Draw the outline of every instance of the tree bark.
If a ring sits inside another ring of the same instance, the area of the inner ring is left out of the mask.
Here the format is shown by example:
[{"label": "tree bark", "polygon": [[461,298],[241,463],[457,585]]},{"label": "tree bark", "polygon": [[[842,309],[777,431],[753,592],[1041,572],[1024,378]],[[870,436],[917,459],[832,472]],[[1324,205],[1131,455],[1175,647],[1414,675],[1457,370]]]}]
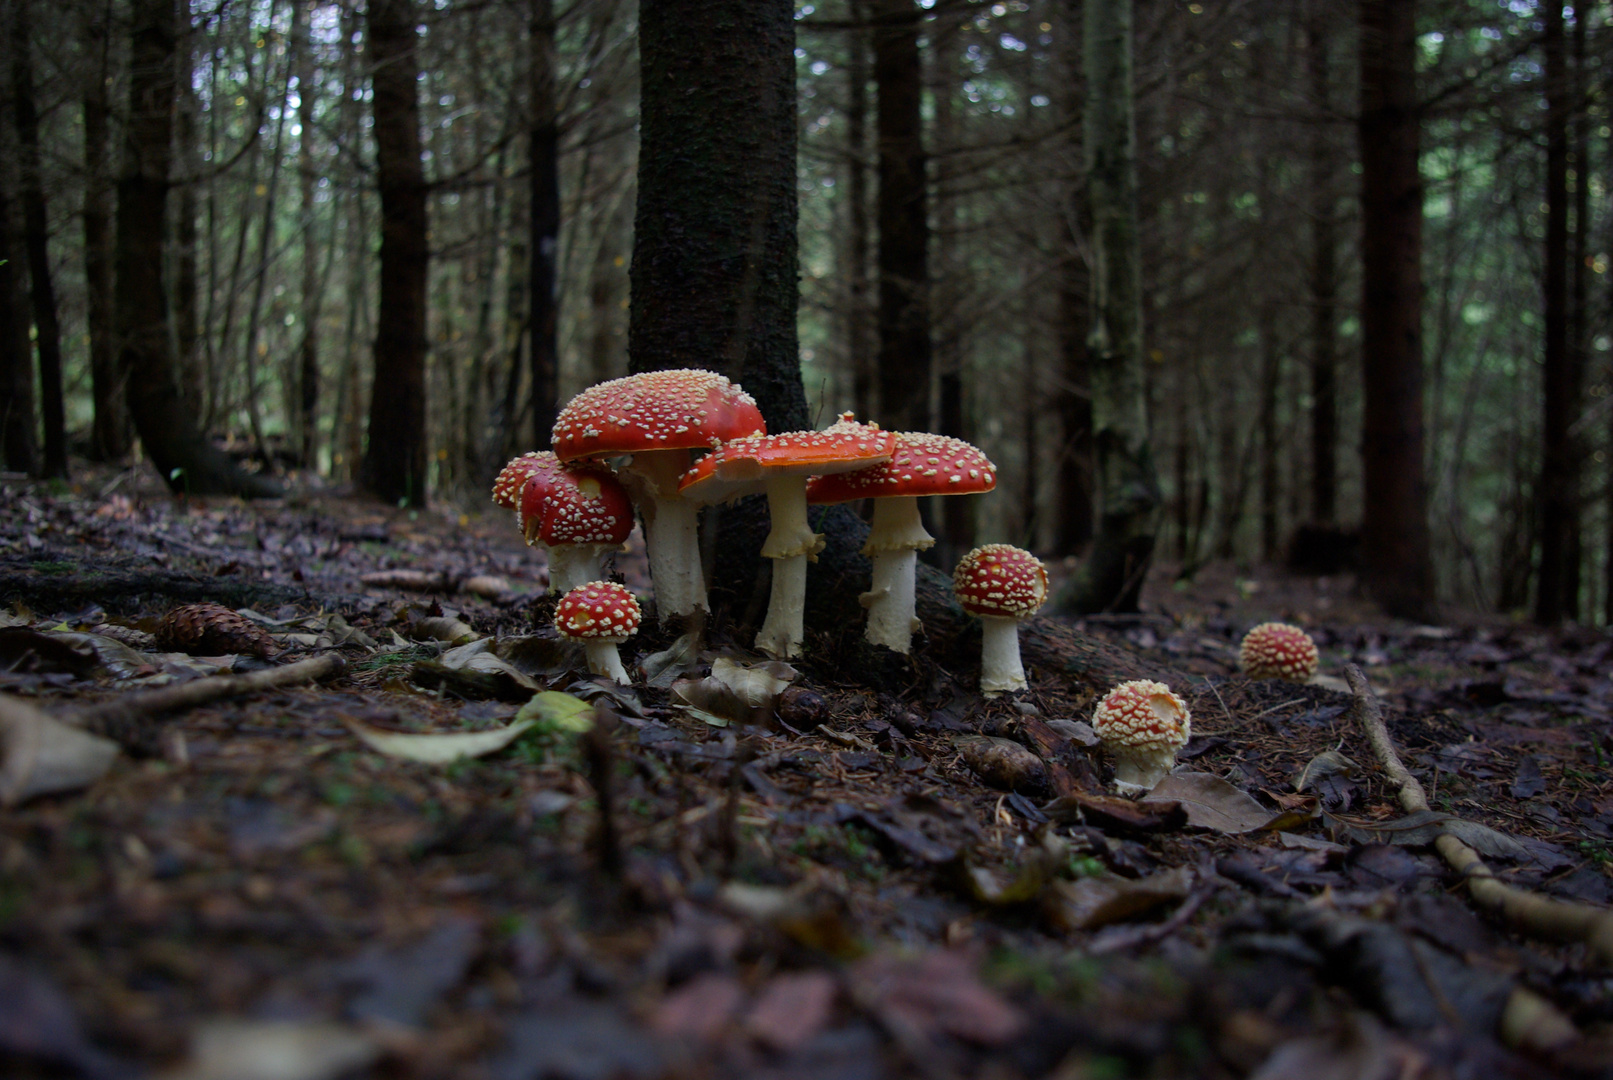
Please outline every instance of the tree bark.
[{"label": "tree bark", "polygon": [[181,40],[178,50],[179,77],[175,143],[183,182],[179,186],[173,226],[174,244],[173,261],[175,277],[173,303],[177,369],[181,393],[186,401],[199,406],[208,392],[200,354],[198,227],[198,194],[200,163],[197,147],[198,97],[193,88],[194,48],[187,37]]},{"label": "tree bark", "polygon": [[[1311,361],[1310,365],[1311,427],[1310,515],[1314,523],[1332,525],[1337,513],[1338,392],[1337,379],[1338,272],[1337,267],[1338,228],[1333,173],[1335,162],[1329,126],[1320,119],[1311,126],[1309,154],[1309,178],[1311,230]],[[1313,7],[1307,33],[1307,65],[1313,109],[1324,115],[1328,112],[1331,87],[1326,10],[1331,0],[1324,0]]]},{"label": "tree bark", "polygon": [[[846,39],[848,92],[847,116],[848,176],[847,200],[849,204],[846,277],[848,296],[846,319],[847,353],[854,412],[865,421],[876,416],[875,391],[875,355],[870,324],[870,292],[869,151],[867,133],[867,86],[869,77],[867,37],[861,28],[849,32]],[[853,21],[860,24],[867,13],[863,0],[851,0],[850,9]]]},{"label": "tree bark", "polygon": [[131,40],[128,113],[118,189],[115,261],[114,334],[131,413],[147,454],[173,491],[197,494],[237,494],[252,497],[277,496],[280,488],[264,478],[239,471],[226,455],[208,443],[196,427],[194,410],[181,397],[172,352],[168,305],[162,269],[175,96],[176,0],[135,0],[130,10]]},{"label": "tree bark", "polygon": [[1564,20],[1561,2],[1550,0],[1543,7],[1545,32],[1543,39],[1546,109],[1546,218],[1542,290],[1544,335],[1543,364],[1542,462],[1539,484],[1539,569],[1534,614],[1535,622],[1548,626],[1561,622],[1571,605],[1567,592],[1570,557],[1577,547],[1572,538],[1579,525],[1577,452],[1571,427],[1580,407],[1568,336],[1568,212],[1569,102]]},{"label": "tree bark", "polygon": [[118,462],[130,452],[133,437],[112,339],[113,281],[113,241],[110,163],[108,159],[110,105],[107,84],[109,73],[109,7],[94,3],[86,22],[85,39],[96,43],[97,62],[93,67],[82,101],[85,177],[82,209],[86,284],[86,322],[94,414],[91,444],[91,457],[100,462]]},{"label": "tree bark", "polygon": [[[37,476],[40,466],[35,403],[33,353],[29,339],[29,317],[21,267],[25,265],[22,252],[20,219],[13,190],[13,174],[0,153],[0,449],[7,469]],[[10,141],[0,132],[0,152]]]},{"label": "tree bark", "polygon": [[1362,224],[1363,524],[1364,585],[1389,614],[1410,618],[1429,618],[1435,599],[1424,474],[1421,310],[1422,184],[1419,170],[1420,118],[1416,90],[1416,6],[1414,0],[1362,0],[1360,11],[1361,110],[1359,122]]},{"label": "tree bark", "polygon": [[31,10],[33,0],[13,0],[10,31],[12,38],[11,59],[12,102],[18,142],[21,183],[20,188],[30,285],[29,290],[38,358],[43,439],[42,476],[66,477],[67,461],[60,325],[50,262],[48,218],[42,168],[38,110],[33,96]]},{"label": "tree bark", "polygon": [[548,446],[558,406],[557,261],[560,240],[561,216],[555,61],[555,19],[552,0],[530,0],[529,23],[530,73],[530,124],[529,133],[531,260],[529,287],[529,364],[534,447]]},{"label": "tree bark", "polygon": [[931,431],[932,348],[930,306],[928,196],[922,126],[923,80],[918,28],[920,12],[911,0],[874,0],[874,77],[877,89],[878,193],[878,342],[879,422],[889,430]]},{"label": "tree bark", "polygon": [[380,283],[367,449],[363,469],[364,487],[385,501],[423,508],[427,494],[426,403],[425,388],[427,285],[429,264],[427,191],[423,172],[417,91],[416,14],[414,0],[373,0],[368,13],[378,183],[381,206]]},{"label": "tree bark", "polygon": [[641,89],[639,188],[631,278],[629,353],[633,373],[676,367],[715,368],[742,383],[755,398],[771,432],[805,429],[810,424],[797,356],[796,107],[793,5],[786,0],[664,0],[643,6],[640,17]]},{"label": "tree bark", "polygon": [[[1279,456],[1283,451],[1278,432],[1278,398],[1282,376],[1281,353],[1277,342],[1276,302],[1268,299],[1262,304],[1258,322],[1261,354],[1260,393],[1258,421],[1260,432],[1260,531],[1262,559],[1269,562],[1276,558],[1279,544],[1280,484]],[[1268,206],[1273,196],[1265,190],[1262,201]]]},{"label": "tree bark", "polygon": [[[300,222],[302,257],[301,273],[302,333],[298,351],[293,406],[293,422],[298,460],[308,470],[317,467],[318,439],[318,407],[321,385],[319,358],[319,329],[323,291],[318,268],[316,181],[316,164],[314,155],[315,107],[318,90],[314,80],[313,37],[311,27],[314,13],[311,6],[302,23],[302,34],[295,43],[298,53],[299,138],[298,142]],[[332,229],[332,248],[335,234]]]},{"label": "tree bark", "polygon": [[1133,9],[1131,0],[1088,0],[1084,7],[1083,50],[1087,92],[1084,115],[1084,139],[1092,228],[1093,276],[1088,348],[1101,517],[1091,554],[1057,606],[1065,612],[1134,611],[1154,548],[1160,498],[1148,431],[1142,350],[1141,256],[1137,219],[1137,185],[1133,71]]}]

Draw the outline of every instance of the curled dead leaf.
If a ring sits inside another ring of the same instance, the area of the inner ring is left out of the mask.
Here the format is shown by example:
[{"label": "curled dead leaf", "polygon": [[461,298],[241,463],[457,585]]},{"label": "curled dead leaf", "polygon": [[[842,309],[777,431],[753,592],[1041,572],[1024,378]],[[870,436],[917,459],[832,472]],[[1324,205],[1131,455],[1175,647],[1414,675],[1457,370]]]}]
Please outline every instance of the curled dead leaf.
[{"label": "curled dead leaf", "polygon": [[1207,773],[1175,773],[1165,777],[1141,802],[1146,803],[1161,801],[1180,803],[1186,812],[1189,825],[1227,834],[1238,834],[1267,829],[1291,828],[1309,819],[1309,814],[1300,810],[1270,811],[1245,792],[1220,778]]},{"label": "curled dead leaf", "polygon": [[1044,894],[1044,911],[1050,923],[1062,931],[1090,930],[1112,923],[1132,919],[1165,904],[1185,900],[1191,890],[1192,873],[1189,867],[1178,867],[1135,880],[1108,873],[1076,880],[1054,882]]},{"label": "curled dead leaf", "polygon": [[120,749],[115,742],[61,722],[29,704],[10,696],[0,696],[0,806],[10,807],[38,795],[74,790],[92,784],[109,770]]},{"label": "curled dead leaf", "polygon": [[535,719],[517,720],[502,728],[479,732],[427,733],[423,734],[392,732],[377,728],[351,717],[345,717],[345,722],[354,735],[373,749],[387,756],[429,764],[447,764],[459,759],[480,757],[502,750],[522,733],[537,723]]}]

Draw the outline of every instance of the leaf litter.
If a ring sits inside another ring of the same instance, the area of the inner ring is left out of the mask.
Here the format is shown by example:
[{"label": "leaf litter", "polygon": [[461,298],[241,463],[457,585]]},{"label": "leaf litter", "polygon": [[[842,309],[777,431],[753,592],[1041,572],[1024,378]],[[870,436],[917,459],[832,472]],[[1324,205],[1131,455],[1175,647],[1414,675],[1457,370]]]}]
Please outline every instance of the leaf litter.
[{"label": "leaf litter", "polygon": [[[854,662],[851,627],[788,666],[758,658],[719,621],[704,644],[651,631],[623,650],[637,685],[605,686],[547,624],[542,566],[496,514],[483,523],[317,499],[254,508],[125,492],[109,499],[0,488],[0,688],[64,749],[6,750],[0,777],[24,776],[0,822],[0,984],[0,1056],[89,1076],[329,1076],[1002,1075],[1165,1075],[1356,1076],[1393,1068],[1577,1076],[1613,1061],[1595,1026],[1613,1011],[1580,952],[1499,934],[1446,892],[1456,883],[1426,846],[1449,831],[1501,865],[1509,881],[1561,895],[1603,897],[1613,850],[1613,803],[1596,767],[1612,710],[1594,672],[1597,642],[1480,625],[1441,632],[1314,614],[1331,594],[1303,578],[1255,595],[1278,609],[1235,609],[1164,590],[1146,636],[1101,618],[1027,637],[1032,690],[1014,702],[979,699],[966,643],[923,638],[909,687],[873,682]],[[1302,618],[1331,663],[1370,660],[1408,763],[1439,809],[1411,820],[1399,812],[1341,697],[1326,686],[1248,683],[1233,668],[1239,632],[1266,617]],[[1115,797],[1089,719],[1101,686],[1092,657],[1169,669],[1195,712],[1191,763],[1143,802]],[[333,683],[280,686],[135,719],[108,738],[78,728],[74,717],[139,685],[175,685],[331,652],[348,662]],[[149,635],[179,602],[215,601],[274,638],[272,658],[159,653]],[[637,538],[617,564],[632,588],[646,588]]]}]

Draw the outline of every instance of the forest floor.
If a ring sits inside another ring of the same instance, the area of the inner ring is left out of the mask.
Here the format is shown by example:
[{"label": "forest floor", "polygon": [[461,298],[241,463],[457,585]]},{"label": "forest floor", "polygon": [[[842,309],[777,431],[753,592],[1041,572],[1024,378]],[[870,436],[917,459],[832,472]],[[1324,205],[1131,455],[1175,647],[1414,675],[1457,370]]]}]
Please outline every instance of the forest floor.
[{"label": "forest floor", "polygon": [[[1148,583],[1144,616],[1052,624],[1027,654],[1032,690],[1013,699],[982,700],[966,663],[932,660],[922,637],[902,685],[864,686],[814,638],[793,671],[769,666],[714,624],[705,653],[680,656],[653,630],[622,648],[629,666],[650,662],[629,690],[602,688],[546,624],[541,555],[524,548],[506,512],[395,511],[336,492],[305,491],[274,503],[170,499],[147,470],[86,476],[72,489],[0,483],[0,797],[48,784],[18,716],[75,719],[122,744],[104,776],[0,809],[0,1075],[310,1080],[348,1076],[592,1080],[620,1077],[1259,1077],[1265,1080],[1613,1075],[1613,982],[1584,946],[1531,942],[1481,913],[1429,844],[1447,819],[1477,823],[1474,842],[1505,881],[1579,904],[1613,904],[1613,703],[1608,634],[1454,617],[1435,627],[1391,622],[1352,597],[1351,582],[1214,566],[1180,588],[1162,566]],[[1173,800],[1133,803],[1103,798],[1110,765],[1084,726],[1100,693],[1088,666],[1061,662],[1059,640],[1084,642],[1167,676],[1195,713]],[[1268,617],[1304,624],[1319,644],[1327,677],[1358,663],[1382,699],[1393,738],[1439,815],[1407,821],[1338,683],[1249,682],[1236,669],[1240,635]],[[335,652],[346,664],[335,677],[159,712],[94,708],[227,672],[248,673]],[[238,630],[236,654],[202,658],[157,647],[160,616],[194,601],[221,601],[273,638]],[[390,737],[488,732],[533,720],[500,751],[439,765],[410,759],[425,743]],[[642,563],[628,554],[617,565],[640,588]]]}]

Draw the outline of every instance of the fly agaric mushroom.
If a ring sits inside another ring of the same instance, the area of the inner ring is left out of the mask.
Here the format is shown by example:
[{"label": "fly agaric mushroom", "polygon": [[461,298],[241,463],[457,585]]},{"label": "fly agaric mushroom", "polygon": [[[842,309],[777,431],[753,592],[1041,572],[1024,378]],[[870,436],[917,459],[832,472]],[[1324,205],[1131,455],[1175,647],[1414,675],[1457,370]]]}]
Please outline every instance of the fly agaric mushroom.
[{"label": "fly agaric mushroom", "polygon": [[895,444],[895,434],[858,422],[849,411],[825,430],[748,436],[725,442],[686,473],[679,486],[680,494],[698,504],[709,505],[764,491],[768,499],[771,529],[760,554],[774,561],[769,609],[756,641],[757,648],[780,659],[797,656],[804,638],[804,609],[807,565],[824,546],[823,537],[808,526],[806,490],[809,476],[850,472],[889,461]]},{"label": "fly agaric mushroom", "polygon": [[1113,687],[1102,700],[1095,711],[1093,725],[1103,744],[1116,758],[1116,788],[1123,794],[1141,794],[1151,790],[1172,770],[1177,750],[1187,742],[1190,732],[1190,714],[1183,700],[1162,683],[1148,680],[1132,680]]},{"label": "fly agaric mushroom", "polygon": [[496,505],[515,511],[519,517],[522,493],[527,480],[536,472],[554,465],[558,465],[558,461],[551,452],[532,451],[515,458],[508,462],[496,477],[492,491],[492,499]]},{"label": "fly agaric mushroom", "polygon": [[1240,666],[1251,679],[1281,678],[1302,683],[1315,675],[1319,664],[1319,654],[1314,641],[1299,627],[1284,623],[1268,622],[1255,626],[1243,638],[1240,649]]},{"label": "fly agaric mushroom", "polygon": [[507,473],[518,462],[531,462],[519,499],[520,521],[527,544],[546,547],[549,553],[551,589],[562,594],[579,585],[602,578],[602,557],[621,546],[633,528],[632,506],[625,489],[609,470],[586,463],[562,464],[550,451],[523,456],[505,468]]},{"label": "fly agaric mushroom", "polygon": [[590,387],[572,399],[559,413],[553,431],[553,450],[561,461],[631,455],[633,461],[619,471],[643,514],[651,575],[661,622],[707,608],[698,541],[698,508],[678,495],[678,480],[691,464],[691,449],[711,449],[728,439],[765,432],[765,424],[753,398],[724,376],[700,370],[662,370],[627,376]]},{"label": "fly agaric mushroom", "polygon": [[555,610],[555,625],[562,637],[582,641],[590,671],[597,675],[603,675],[622,685],[630,682],[616,648],[635,633],[641,623],[641,612],[638,603],[629,590],[615,582],[593,581],[574,587],[562,597]]},{"label": "fly agaric mushroom", "polygon": [[1017,634],[1018,622],[1041,608],[1049,589],[1046,572],[1039,560],[1027,550],[1004,544],[990,544],[975,549],[964,556],[954,571],[954,591],[964,610],[981,618],[983,626],[981,689],[990,698],[1005,691],[1025,689],[1028,684],[1022,667]]},{"label": "fly agaric mushroom", "polygon": [[861,550],[873,560],[871,591],[859,597],[868,611],[865,639],[903,654],[910,652],[912,634],[920,625],[915,616],[915,580],[917,552],[933,546],[936,540],[923,528],[917,499],[924,496],[969,494],[990,491],[995,487],[995,466],[979,449],[962,440],[934,434],[897,432],[895,452],[888,463],[854,472],[815,478],[807,486],[807,501],[814,505],[850,502],[866,498],[876,499],[869,537]]}]

